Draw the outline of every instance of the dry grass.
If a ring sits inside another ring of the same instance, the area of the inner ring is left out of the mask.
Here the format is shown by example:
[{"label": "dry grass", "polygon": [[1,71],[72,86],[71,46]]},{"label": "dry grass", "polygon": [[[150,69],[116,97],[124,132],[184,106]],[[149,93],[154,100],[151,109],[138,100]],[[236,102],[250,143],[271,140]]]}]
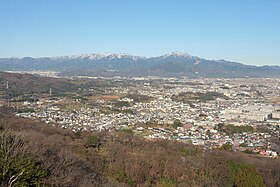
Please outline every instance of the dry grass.
[{"label": "dry grass", "polygon": [[118,99],[121,97],[117,95],[105,95],[101,97],[104,99],[110,99],[108,100],[114,99]]},{"label": "dry grass", "polygon": [[121,96],[117,95],[103,95],[101,96],[94,96],[88,97],[88,99],[94,101],[102,99],[102,100],[111,101],[121,98]]},{"label": "dry grass", "polygon": [[276,104],[280,104],[280,96],[274,96],[276,97],[272,97],[270,100],[271,102]]}]

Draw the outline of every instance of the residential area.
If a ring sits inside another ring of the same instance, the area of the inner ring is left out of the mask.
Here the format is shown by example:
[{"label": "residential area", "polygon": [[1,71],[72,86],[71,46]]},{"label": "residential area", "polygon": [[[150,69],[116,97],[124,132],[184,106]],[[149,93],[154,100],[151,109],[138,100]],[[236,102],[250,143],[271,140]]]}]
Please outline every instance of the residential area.
[{"label": "residential area", "polygon": [[136,135],[148,139],[167,139],[188,142],[208,149],[227,148],[228,145],[232,149],[265,156],[277,157],[279,148],[271,139],[279,137],[280,113],[280,80],[270,79],[208,79],[170,78],[160,79],[156,77],[138,77],[134,78],[114,77],[114,81],[120,82],[126,86],[104,86],[102,93],[94,95],[96,87],[85,88],[79,98],[73,98],[65,96],[45,95],[34,101],[26,101],[12,105],[17,112],[15,115],[42,121],[49,125],[59,126],[76,132],[81,131],[100,131],[104,130],[111,131],[125,129],[129,129]]}]

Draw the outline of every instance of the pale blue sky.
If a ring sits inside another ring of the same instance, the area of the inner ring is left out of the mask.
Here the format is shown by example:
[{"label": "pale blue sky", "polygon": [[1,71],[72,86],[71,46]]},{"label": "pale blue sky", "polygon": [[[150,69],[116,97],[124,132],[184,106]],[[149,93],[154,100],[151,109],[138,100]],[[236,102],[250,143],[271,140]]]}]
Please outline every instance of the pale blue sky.
[{"label": "pale blue sky", "polygon": [[241,62],[247,64],[264,65],[262,64],[280,65],[280,0],[165,0],[23,0],[0,0],[0,57],[16,57],[33,56],[31,57],[70,55],[86,53],[106,52],[119,53],[129,53],[142,56],[156,56],[175,51],[180,51],[204,58],[211,59],[223,59]]}]

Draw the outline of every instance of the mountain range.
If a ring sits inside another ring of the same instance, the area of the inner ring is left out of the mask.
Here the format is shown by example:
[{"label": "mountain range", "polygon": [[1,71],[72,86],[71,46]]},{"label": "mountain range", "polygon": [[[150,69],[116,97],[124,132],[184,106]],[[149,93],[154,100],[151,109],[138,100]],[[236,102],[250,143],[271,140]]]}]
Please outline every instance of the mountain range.
[{"label": "mountain range", "polygon": [[151,57],[149,58],[119,53],[99,53],[67,56],[51,57],[33,58],[29,57],[21,58],[0,58],[0,70],[5,71],[32,71],[36,70],[47,71],[56,71],[63,75],[73,76],[77,75],[100,76],[158,76],[163,77],[172,76],[179,77],[183,76],[192,77],[223,77],[227,78],[242,77],[280,77],[280,66],[255,66],[222,60],[209,60],[177,51],[157,57]]}]

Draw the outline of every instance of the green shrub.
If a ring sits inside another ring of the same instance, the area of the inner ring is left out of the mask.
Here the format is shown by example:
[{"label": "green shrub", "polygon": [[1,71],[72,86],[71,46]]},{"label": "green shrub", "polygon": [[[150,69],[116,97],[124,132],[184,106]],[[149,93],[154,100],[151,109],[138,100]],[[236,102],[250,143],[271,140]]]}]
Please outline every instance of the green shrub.
[{"label": "green shrub", "polygon": [[241,147],[246,147],[244,148],[248,147],[248,144],[244,143],[242,143],[238,146]]},{"label": "green shrub", "polygon": [[26,146],[24,140],[20,137],[16,135],[6,131],[1,131],[0,134],[0,186],[41,186],[45,183],[42,181],[46,178],[47,174],[46,170],[44,170],[43,165],[34,158],[30,153],[26,152]]},{"label": "green shrub", "polygon": [[236,126],[231,124],[227,125],[223,124],[219,124],[215,126],[215,129],[221,132],[227,133],[226,134],[231,136],[236,133],[251,132],[255,131],[253,127],[248,125],[240,126]]},{"label": "green shrub", "polygon": [[77,131],[76,133],[75,131],[73,138],[76,139],[80,139],[81,137],[81,131]]},{"label": "green shrub", "polygon": [[190,156],[190,152],[188,148],[184,147],[181,152],[184,157],[189,156]]},{"label": "green shrub", "polygon": [[249,186],[259,187],[263,187],[265,186],[263,180],[263,179],[259,173],[257,173],[256,169],[254,166],[247,164],[242,163],[238,163],[234,161],[230,160],[232,161],[228,161],[228,172],[229,170],[228,177],[228,183],[226,186],[246,187]]},{"label": "green shrub", "polygon": [[246,149],[247,150],[243,151],[244,153],[249,154],[254,154],[254,152],[250,150]]},{"label": "green shrub", "polygon": [[228,143],[223,144],[220,148],[220,150],[226,150],[227,151],[232,150],[232,144]]},{"label": "green shrub", "polygon": [[129,107],[130,106],[129,102],[123,101],[119,101],[115,103],[115,106],[120,108],[123,107]]},{"label": "green shrub", "polygon": [[134,133],[132,129],[127,128],[123,128],[118,131],[121,132],[122,132],[126,134],[134,135]]},{"label": "green shrub", "polygon": [[99,147],[101,144],[100,138],[94,135],[91,135],[87,137],[86,140],[86,146],[89,147]]},{"label": "green shrub", "polygon": [[177,186],[175,182],[171,180],[165,178],[161,178],[163,179],[160,179],[158,183],[160,185],[158,186],[165,187],[173,187]]},{"label": "green shrub", "polygon": [[120,170],[116,171],[115,171],[114,175],[113,175],[115,179],[119,182],[123,182],[129,185],[130,186],[136,186],[136,182],[130,177],[126,175],[124,171]]},{"label": "green shrub", "polygon": [[173,128],[176,129],[178,128],[176,127],[182,127],[183,124],[182,123],[179,119],[175,119],[177,120],[174,120],[173,124]]}]

